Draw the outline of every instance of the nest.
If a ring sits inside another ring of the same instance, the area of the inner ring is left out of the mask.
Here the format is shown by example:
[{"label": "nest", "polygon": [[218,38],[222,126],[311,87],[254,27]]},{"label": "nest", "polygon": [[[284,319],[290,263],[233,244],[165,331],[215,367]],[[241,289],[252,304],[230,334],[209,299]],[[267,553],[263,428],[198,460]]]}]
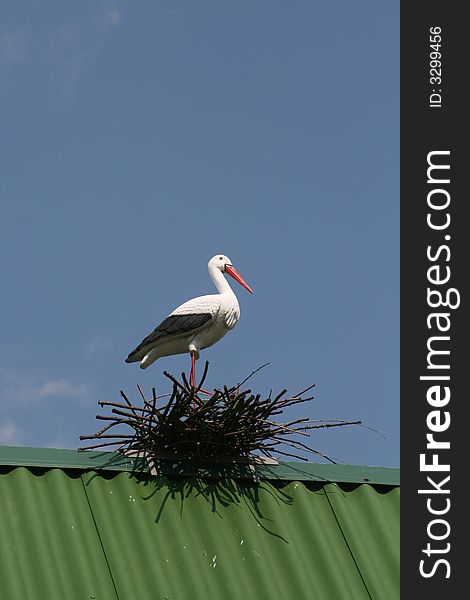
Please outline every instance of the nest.
[{"label": "nest", "polygon": [[[180,381],[165,370],[164,375],[172,382],[172,393],[158,396],[154,387],[151,398],[146,397],[141,387],[137,386],[141,401],[139,405],[131,403],[124,391],[119,392],[123,402],[101,401],[97,405],[111,408],[111,415],[97,414],[96,419],[110,422],[95,434],[79,436],[81,440],[96,440],[93,444],[79,449],[88,450],[112,446],[127,454],[142,455],[153,458],[172,458],[201,461],[226,461],[244,457],[252,458],[256,453],[272,459],[274,454],[294,457],[300,460],[309,460],[297,452],[316,454],[333,463],[332,459],[298,439],[308,438],[311,430],[349,425],[360,425],[361,421],[297,419],[280,424],[275,419],[289,407],[311,401],[314,396],[303,396],[315,386],[311,385],[294,396],[286,396],[287,390],[283,390],[273,398],[271,392],[266,399],[242,387],[251,376],[262,368],[256,369],[241,383],[235,386],[216,389],[208,397],[201,389],[207,374],[208,366],[207,361],[198,389],[190,386],[183,372]],[[113,433],[118,426],[126,428],[128,433]]]}]

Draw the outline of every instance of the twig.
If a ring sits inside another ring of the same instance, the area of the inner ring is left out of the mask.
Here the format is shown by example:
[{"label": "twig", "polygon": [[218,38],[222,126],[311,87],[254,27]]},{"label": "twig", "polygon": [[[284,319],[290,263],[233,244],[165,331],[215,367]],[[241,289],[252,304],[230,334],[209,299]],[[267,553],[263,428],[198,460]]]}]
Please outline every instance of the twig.
[{"label": "twig", "polygon": [[[141,386],[137,384],[141,405],[134,405],[121,389],[120,395],[124,402],[98,401],[99,407],[110,407],[111,415],[97,415],[96,419],[109,422],[94,435],[80,436],[80,440],[96,440],[96,444],[81,449],[91,449],[112,446],[117,446],[120,451],[130,450],[154,456],[160,452],[170,451],[176,456],[201,460],[232,456],[249,456],[256,452],[272,457],[273,453],[308,460],[295,452],[315,454],[330,462],[335,463],[330,457],[299,441],[297,437],[309,437],[314,429],[355,425],[362,425],[361,421],[299,418],[281,424],[273,418],[283,413],[286,408],[310,401],[314,397],[302,397],[315,386],[309,386],[294,396],[286,397],[286,388],[273,397],[272,389],[264,398],[248,389],[240,389],[254,374],[269,364],[264,364],[253,371],[239,385],[217,387],[209,398],[203,399],[199,394],[207,375],[210,363],[206,362],[199,386],[194,388],[183,373],[180,381],[165,370],[164,374],[172,383],[172,393],[157,396],[156,389],[152,388],[151,399],[147,399]],[[119,425],[129,427],[130,433],[112,433],[111,429]],[[157,409],[157,399],[167,397],[167,403]]]},{"label": "twig", "polygon": [[263,368],[269,365],[271,363],[267,362],[259,367],[253,371],[240,383],[236,386],[239,388],[255,374]]}]

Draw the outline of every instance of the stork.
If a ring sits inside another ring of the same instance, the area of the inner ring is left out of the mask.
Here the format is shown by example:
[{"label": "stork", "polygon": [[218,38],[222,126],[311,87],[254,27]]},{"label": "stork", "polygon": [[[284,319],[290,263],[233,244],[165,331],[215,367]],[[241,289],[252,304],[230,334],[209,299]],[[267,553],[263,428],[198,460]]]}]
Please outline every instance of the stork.
[{"label": "stork", "polygon": [[149,334],[127,357],[126,363],[140,362],[140,368],[145,369],[159,358],[189,352],[191,359],[190,385],[196,388],[195,361],[199,358],[200,350],[209,347],[218,341],[230,330],[234,328],[240,317],[239,303],[224,274],[229,275],[251,293],[254,293],[235,268],[229,258],[221,253],[211,258],[208,264],[209,274],[219,294],[206,295],[194,298],[180,305]]}]

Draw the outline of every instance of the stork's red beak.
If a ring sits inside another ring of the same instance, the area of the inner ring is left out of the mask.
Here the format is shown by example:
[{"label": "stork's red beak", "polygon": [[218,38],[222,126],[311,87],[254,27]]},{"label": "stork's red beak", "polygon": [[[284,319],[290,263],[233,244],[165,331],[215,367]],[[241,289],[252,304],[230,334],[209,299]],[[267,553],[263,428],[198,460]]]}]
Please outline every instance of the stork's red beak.
[{"label": "stork's red beak", "polygon": [[225,268],[225,272],[233,278],[239,283],[248,291],[251,293],[253,293],[252,289],[251,289],[238,272],[232,265],[226,265]]}]

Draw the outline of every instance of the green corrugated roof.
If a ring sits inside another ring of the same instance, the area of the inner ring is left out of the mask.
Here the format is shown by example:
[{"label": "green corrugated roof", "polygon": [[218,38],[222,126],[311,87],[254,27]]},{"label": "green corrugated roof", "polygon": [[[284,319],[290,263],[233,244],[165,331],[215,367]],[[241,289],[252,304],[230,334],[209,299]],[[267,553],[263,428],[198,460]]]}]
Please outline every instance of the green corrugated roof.
[{"label": "green corrugated roof", "polygon": [[[149,468],[146,461],[133,459],[116,452],[89,451],[83,452],[61,449],[0,446],[0,465],[40,467],[47,468],[56,467],[70,469],[89,470],[136,471],[148,472]],[[281,461],[276,465],[269,464],[256,466],[256,471],[261,479],[311,481],[330,481],[348,483],[370,483],[390,485],[399,485],[399,468],[346,465],[334,465],[314,463],[286,462]],[[249,466],[235,463],[207,464],[197,464],[166,459],[156,461],[158,472],[167,475],[219,477],[252,478],[252,472]]]},{"label": "green corrugated roof", "polygon": [[130,458],[119,468],[116,454],[5,448],[0,448],[0,584],[0,597],[10,599],[117,599],[121,600],[252,599],[386,600],[399,598],[399,493],[397,469],[288,463],[273,467],[255,483],[249,470],[224,473],[221,466],[199,467],[167,464],[168,474],[153,476],[144,470],[133,472]]}]

